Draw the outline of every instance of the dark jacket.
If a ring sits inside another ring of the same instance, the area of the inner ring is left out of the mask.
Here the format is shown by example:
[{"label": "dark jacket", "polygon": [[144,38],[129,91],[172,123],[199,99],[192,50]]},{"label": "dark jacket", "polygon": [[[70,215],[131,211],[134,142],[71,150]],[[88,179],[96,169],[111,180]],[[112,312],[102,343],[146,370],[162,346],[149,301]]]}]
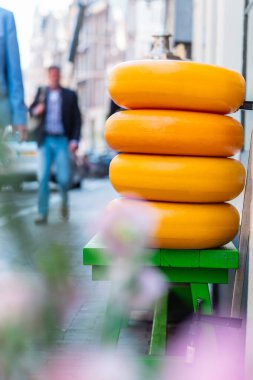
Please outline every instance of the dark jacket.
[{"label": "dark jacket", "polygon": [[109,112],[107,114],[106,118],[108,118],[115,113],[119,111],[121,111],[125,109],[119,106],[111,99],[110,98]]},{"label": "dark jacket", "polygon": [[[66,88],[61,87],[62,101],[62,121],[64,129],[64,133],[68,140],[75,140],[79,141],[80,137],[81,127],[82,122],[81,118],[81,114],[78,105],[78,100],[76,92]],[[45,116],[47,109],[45,108],[45,111],[38,126],[35,137],[39,145],[41,145],[45,136]],[[41,96],[42,88],[39,88],[36,95],[34,100],[29,109],[30,115],[33,116],[33,110],[41,101]],[[44,99],[45,107],[47,106],[47,98],[49,90],[50,89],[46,88],[45,93]]]}]

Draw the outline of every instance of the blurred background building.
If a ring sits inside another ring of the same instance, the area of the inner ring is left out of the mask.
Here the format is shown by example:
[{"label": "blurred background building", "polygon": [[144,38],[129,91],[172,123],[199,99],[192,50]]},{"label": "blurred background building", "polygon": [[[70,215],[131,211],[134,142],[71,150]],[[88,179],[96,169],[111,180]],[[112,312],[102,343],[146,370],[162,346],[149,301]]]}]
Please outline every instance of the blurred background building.
[{"label": "blurred background building", "polygon": [[97,0],[75,1],[66,9],[60,13],[40,14],[38,7],[35,11],[30,64],[26,72],[27,83],[27,96],[28,102],[32,99],[37,86],[45,82],[45,68],[51,64],[60,64],[63,71],[63,83],[77,89],[83,117],[83,128],[81,149],[86,152],[93,151],[101,152],[106,149],[103,137],[104,122],[108,113],[110,100],[107,91],[107,76],[110,69],[116,64],[125,60],[145,58],[149,56],[152,43],[152,35],[169,33],[173,35],[172,43],[175,49],[176,54],[184,58],[191,58],[192,44],[192,0]]},{"label": "blurred background building", "polygon": [[37,86],[45,84],[46,78],[46,73],[45,68],[53,64],[57,64],[63,67],[63,83],[68,84],[69,82],[69,74],[67,62],[67,55],[66,53],[69,46],[72,30],[73,19],[75,18],[75,10],[71,7],[63,11],[51,12],[47,14],[41,13],[39,7],[35,8],[33,23],[32,35],[30,47],[30,60],[28,68],[25,71],[25,78],[27,103],[29,103],[33,97],[36,90]]},{"label": "blurred background building", "polygon": [[[109,97],[107,93],[107,75],[112,66],[124,60],[145,58],[149,56],[152,43],[152,35],[161,34],[172,34],[171,47],[174,53],[183,58],[219,65],[242,72],[247,79],[247,100],[253,99],[253,86],[249,85],[253,82],[253,42],[253,19],[252,0],[183,0],[74,0],[70,5],[60,12],[50,12],[46,14],[40,14],[39,9],[35,10],[30,65],[26,72],[27,84],[27,98],[31,100],[37,85],[43,83],[45,77],[44,68],[52,63],[61,65],[63,72],[63,83],[78,90],[81,110],[83,115],[83,137],[82,150],[87,152],[92,151],[100,152],[106,149],[103,137],[103,128],[105,119],[109,109]],[[246,137],[245,148],[249,149],[249,137],[253,120],[250,112],[244,115],[238,112],[236,118],[241,119],[245,125],[245,133]]]}]

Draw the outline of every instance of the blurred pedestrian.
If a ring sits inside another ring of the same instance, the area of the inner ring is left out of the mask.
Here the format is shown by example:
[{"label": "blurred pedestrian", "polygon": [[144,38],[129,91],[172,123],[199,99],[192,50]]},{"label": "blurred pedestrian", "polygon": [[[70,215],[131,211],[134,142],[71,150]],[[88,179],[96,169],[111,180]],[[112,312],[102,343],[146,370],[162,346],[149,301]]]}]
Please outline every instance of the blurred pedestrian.
[{"label": "blurred pedestrian", "polygon": [[26,120],[27,112],[24,101],[24,93],[21,69],[18,43],[17,38],[15,21],[13,13],[3,8],[0,8],[0,129],[1,127],[0,138],[3,132],[3,128],[11,124],[19,133],[21,142],[26,139]]},{"label": "blurred pedestrian", "polygon": [[[56,176],[58,184],[60,188],[62,201],[60,210],[62,218],[66,220],[69,216],[68,197],[68,192],[71,173],[70,172],[70,154],[74,154],[78,147],[78,142],[80,137],[81,121],[81,116],[79,108],[77,95],[74,91],[62,87],[60,83],[60,68],[57,66],[50,66],[47,71],[48,77],[48,86],[39,88],[32,104],[29,109],[31,117],[38,117],[40,120],[37,131],[37,140],[39,148],[39,165],[38,176],[39,180],[38,203],[38,215],[35,220],[35,224],[46,224],[48,215],[49,203],[49,183],[51,167],[53,163],[55,164]],[[45,92],[42,102],[41,92]]]}]

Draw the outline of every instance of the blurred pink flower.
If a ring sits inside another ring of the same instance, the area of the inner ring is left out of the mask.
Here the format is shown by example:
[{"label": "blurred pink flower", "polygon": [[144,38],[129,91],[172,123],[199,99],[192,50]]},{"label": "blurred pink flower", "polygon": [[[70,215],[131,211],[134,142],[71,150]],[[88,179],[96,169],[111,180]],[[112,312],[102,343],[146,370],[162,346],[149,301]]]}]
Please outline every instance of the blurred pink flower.
[{"label": "blurred pink flower", "polygon": [[149,207],[148,202],[126,199],[116,199],[109,203],[103,215],[101,215],[99,226],[99,231],[103,241],[109,252],[111,255],[116,256],[137,255],[141,253],[144,247],[148,246],[150,237],[152,235],[152,231],[156,228],[156,215],[153,210]]},{"label": "blurred pink flower", "polygon": [[114,285],[111,291],[111,295],[114,300],[114,307],[125,313],[127,313],[132,310],[144,310],[150,307],[167,291],[168,287],[164,277],[157,269],[146,267],[134,266],[134,263],[128,262],[120,263],[118,261],[116,265],[111,266],[109,273],[109,277]]},{"label": "blurred pink flower", "polygon": [[140,269],[139,266],[130,260],[127,259],[127,257],[119,257],[121,258],[116,258],[113,263],[113,265],[109,266],[108,271],[108,276],[109,280],[116,284],[117,284],[118,287],[123,287],[127,285],[129,281],[137,275],[138,275]]},{"label": "blurred pink flower", "polygon": [[[71,315],[76,308],[78,308],[80,301],[79,297],[81,297],[81,290],[77,288],[73,279],[69,278],[61,282],[54,284],[47,288],[47,299],[52,301],[59,318],[60,318],[60,322],[64,323],[68,319],[68,315]],[[82,291],[82,299],[84,299],[85,291]]]},{"label": "blurred pink flower", "polygon": [[8,324],[15,323],[23,323],[25,320],[28,324],[32,320],[38,311],[43,298],[43,291],[42,282],[33,274],[26,275],[5,270],[0,272],[0,327],[1,328]]},{"label": "blurred pink flower", "polygon": [[78,353],[64,354],[53,358],[45,367],[40,370],[38,374],[33,377],[34,380],[111,380],[140,380],[138,369],[134,363],[129,357],[120,355],[114,351],[103,350],[85,355]]},{"label": "blurred pink flower", "polygon": [[[216,326],[212,325],[199,322],[198,327],[200,335],[194,344],[190,344],[187,334],[176,337],[176,343],[185,348],[185,357],[180,361],[171,362],[168,360],[159,377],[160,380],[211,380],[245,380],[243,373],[243,357],[244,353],[243,334],[241,330],[227,327],[219,327],[218,331]],[[191,362],[188,361],[191,357]]]},{"label": "blurred pink flower", "polygon": [[133,295],[131,302],[131,308],[134,309],[136,308],[143,309],[147,308],[151,306],[167,291],[168,287],[168,282],[167,284],[164,277],[156,268],[144,268],[139,274],[137,278],[136,290]]}]

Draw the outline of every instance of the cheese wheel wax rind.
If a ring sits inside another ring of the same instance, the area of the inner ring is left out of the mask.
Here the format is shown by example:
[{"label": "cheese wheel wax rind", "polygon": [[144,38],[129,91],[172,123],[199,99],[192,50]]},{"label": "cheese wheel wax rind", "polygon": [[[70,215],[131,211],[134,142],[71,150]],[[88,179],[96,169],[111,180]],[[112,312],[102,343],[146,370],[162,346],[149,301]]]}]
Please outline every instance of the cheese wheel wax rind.
[{"label": "cheese wheel wax rind", "polygon": [[243,128],[238,121],[228,116],[205,113],[181,111],[157,110],[128,110],[115,113],[106,121],[105,134],[105,138],[108,145],[113,149],[120,152],[177,155],[203,156],[226,157],[232,156],[239,152],[243,144]]},{"label": "cheese wheel wax rind", "polygon": [[137,210],[139,202],[143,205],[145,203],[155,214],[154,223],[157,223],[153,235],[149,237],[152,242],[149,246],[150,248],[185,249],[205,249],[219,247],[231,241],[237,234],[239,227],[239,213],[232,205],[224,203],[220,204],[186,204],[158,202],[149,202],[137,201],[126,199],[116,199],[108,204],[108,213],[112,208],[116,208],[119,213],[122,206],[134,202]]},{"label": "cheese wheel wax rind", "polygon": [[240,107],[244,100],[245,92],[245,82],[243,77],[237,72],[221,67],[199,63],[186,61],[164,60],[138,60],[132,61],[124,62],[115,66],[112,70],[109,76],[109,92],[114,101],[120,106],[131,109],[172,109],[191,110],[223,114],[234,112]]},{"label": "cheese wheel wax rind", "polygon": [[230,200],[238,196],[243,189],[245,181],[245,170],[243,166],[239,161],[228,158],[184,157],[180,156],[168,156],[125,154],[119,154],[111,160],[110,171],[110,180],[116,191],[123,195],[134,194],[144,199],[149,200],[176,202],[211,203],[222,202]]}]

